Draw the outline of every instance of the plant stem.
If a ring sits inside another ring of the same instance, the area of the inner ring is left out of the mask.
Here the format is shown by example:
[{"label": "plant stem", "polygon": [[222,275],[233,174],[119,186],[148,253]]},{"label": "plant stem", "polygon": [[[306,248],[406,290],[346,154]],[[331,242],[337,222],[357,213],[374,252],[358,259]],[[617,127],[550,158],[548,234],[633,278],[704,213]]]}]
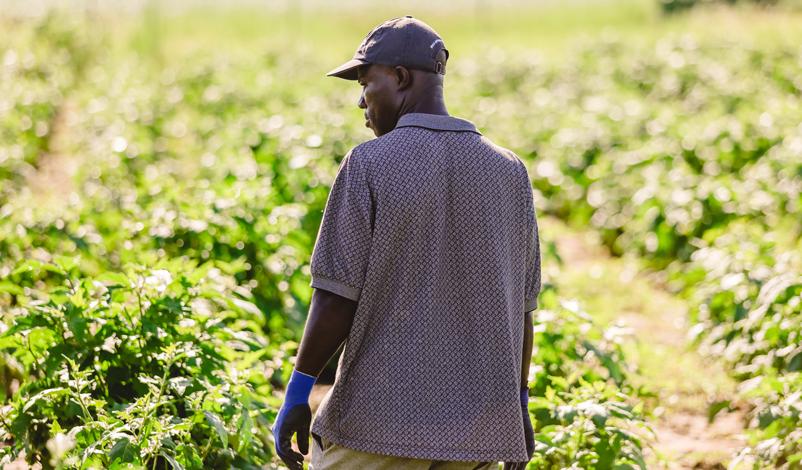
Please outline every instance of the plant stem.
[{"label": "plant stem", "polygon": [[[150,399],[151,393],[149,392],[147,397],[145,409],[148,411],[143,418],[143,435],[142,439],[145,439],[149,433],[149,429],[146,426],[152,417],[152,416],[161,404],[159,403],[166,387],[168,377],[170,369],[176,358],[174,354],[171,353],[163,374],[159,390],[155,400],[153,408],[150,408]],[[154,454],[153,468],[155,468],[156,461],[158,456]]]}]

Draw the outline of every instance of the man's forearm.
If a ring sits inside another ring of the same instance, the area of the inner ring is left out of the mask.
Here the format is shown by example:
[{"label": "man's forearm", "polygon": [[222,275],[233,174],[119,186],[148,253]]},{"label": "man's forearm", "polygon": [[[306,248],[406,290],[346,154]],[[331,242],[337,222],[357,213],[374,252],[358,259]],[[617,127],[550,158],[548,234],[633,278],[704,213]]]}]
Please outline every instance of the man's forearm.
[{"label": "man's forearm", "polygon": [[306,374],[317,377],[330,359],[347,337],[350,331],[357,305],[357,302],[322,289],[315,288],[311,299],[310,308],[301,344],[299,348],[295,369]]},{"label": "man's forearm", "polygon": [[532,311],[525,312],[525,323],[522,354],[521,379],[521,388],[524,388],[528,386],[528,378],[531,359],[533,346],[533,318]]}]

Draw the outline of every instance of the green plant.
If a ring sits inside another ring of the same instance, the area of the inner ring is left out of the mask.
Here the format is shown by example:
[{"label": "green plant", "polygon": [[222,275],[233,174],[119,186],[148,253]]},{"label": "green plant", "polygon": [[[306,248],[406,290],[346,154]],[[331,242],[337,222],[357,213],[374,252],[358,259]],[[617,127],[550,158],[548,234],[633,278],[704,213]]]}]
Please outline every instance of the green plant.
[{"label": "green plant", "polygon": [[584,311],[576,300],[561,299],[558,290],[553,286],[546,286],[539,299],[539,309],[535,311],[532,365],[530,373],[530,391],[536,396],[543,396],[549,388],[565,391],[579,385],[580,381],[592,383],[605,382],[629,392],[633,391],[627,377],[632,371],[620,346],[624,339],[619,328],[613,326],[606,330],[594,322],[588,313]]},{"label": "green plant", "polygon": [[529,409],[533,419],[536,442],[535,454],[528,468],[544,469],[577,468],[597,469],[632,468],[645,469],[644,448],[653,438],[651,429],[646,423],[640,399],[643,391],[635,389],[628,379],[628,374],[633,372],[620,346],[624,338],[618,328],[613,326],[605,330],[593,322],[589,315],[583,311],[577,301],[561,300],[556,288],[549,283],[539,297],[540,308],[535,312],[532,365],[530,369],[530,400]]},{"label": "green plant", "polygon": [[744,383],[742,393],[753,401],[755,407],[751,414],[755,428],[749,433],[750,445],[741,451],[731,465],[733,469],[749,468],[758,469],[762,468],[797,469],[802,465],[802,373],[792,373],[781,376],[759,376]]},{"label": "green plant", "polygon": [[45,269],[63,278],[63,285],[44,292],[26,288],[28,295],[14,294],[16,312],[8,329],[0,335],[0,350],[9,351],[24,367],[26,380],[9,405],[4,407],[0,431],[13,439],[13,447],[1,449],[7,460],[24,451],[27,460],[51,468],[257,468],[271,459],[268,423],[273,414],[263,399],[271,393],[264,366],[270,363],[270,345],[260,332],[263,319],[248,290],[235,284],[230,273],[242,267],[195,263],[177,259],[147,269],[131,265],[124,273],[107,272],[95,278],[75,277],[75,266],[24,262],[11,275],[23,286]]},{"label": "green plant", "polygon": [[648,443],[651,439],[652,430],[645,424],[640,406],[632,404],[631,397],[619,391],[616,387],[599,381],[592,383],[580,380],[578,384],[565,391],[557,391],[550,388],[543,397],[530,398],[529,409],[535,419],[535,454],[528,467],[535,469],[557,469],[570,468],[593,469],[647,469],[644,457],[644,442]]}]

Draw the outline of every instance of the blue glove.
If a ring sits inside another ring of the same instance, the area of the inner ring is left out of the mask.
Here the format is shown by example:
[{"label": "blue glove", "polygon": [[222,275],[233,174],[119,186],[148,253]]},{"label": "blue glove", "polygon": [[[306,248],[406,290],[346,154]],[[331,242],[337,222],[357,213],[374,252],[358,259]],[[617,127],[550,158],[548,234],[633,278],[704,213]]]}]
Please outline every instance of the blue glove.
[{"label": "blue glove", "polygon": [[309,434],[312,415],[308,397],[317,378],[294,369],[287,386],[284,403],[279,411],[272,429],[277,454],[286,465],[292,470],[302,470],[304,456],[292,450],[291,445],[292,436],[297,433],[297,445],[302,454],[307,454],[309,447]]},{"label": "blue glove", "polygon": [[534,432],[529,413],[528,408],[529,396],[529,392],[528,388],[522,388],[520,397],[521,401],[526,445],[528,458],[531,459],[533,455],[535,446],[534,439]]}]

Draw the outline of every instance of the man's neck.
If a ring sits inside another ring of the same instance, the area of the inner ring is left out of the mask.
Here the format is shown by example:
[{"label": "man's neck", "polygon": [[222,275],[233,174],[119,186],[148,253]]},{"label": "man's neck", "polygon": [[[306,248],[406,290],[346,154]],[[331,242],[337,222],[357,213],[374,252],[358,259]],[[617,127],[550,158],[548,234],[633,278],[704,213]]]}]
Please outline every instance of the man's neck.
[{"label": "man's neck", "polygon": [[401,115],[411,113],[422,113],[448,116],[449,114],[443,100],[428,100],[430,101],[416,103],[402,110]]}]

